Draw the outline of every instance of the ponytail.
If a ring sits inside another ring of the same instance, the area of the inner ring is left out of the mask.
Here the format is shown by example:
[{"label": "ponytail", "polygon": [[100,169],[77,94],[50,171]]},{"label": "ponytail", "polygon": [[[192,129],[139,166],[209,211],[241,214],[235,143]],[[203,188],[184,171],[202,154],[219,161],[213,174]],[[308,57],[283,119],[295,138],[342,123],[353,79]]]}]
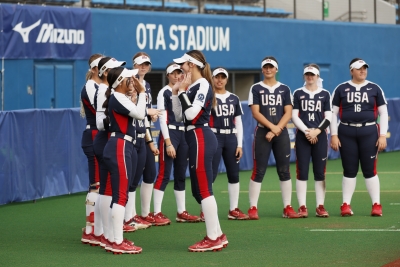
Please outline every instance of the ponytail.
[{"label": "ponytail", "polygon": [[217,103],[216,100],[215,93],[216,95],[215,91],[214,84],[213,86],[212,74],[210,66],[208,62],[205,62],[204,67],[203,69],[200,69],[201,75],[207,80],[210,85],[212,89],[213,94],[213,98],[212,107],[215,108]]},{"label": "ponytail", "polygon": [[86,82],[91,79],[93,74],[91,70],[88,70],[86,74]]},{"label": "ponytail", "polygon": [[108,112],[109,101],[111,94],[111,88],[112,90],[111,86],[109,86],[106,91],[105,94],[106,100],[104,102],[102,107],[106,109],[105,110],[104,112],[107,117],[109,117],[109,110]]}]

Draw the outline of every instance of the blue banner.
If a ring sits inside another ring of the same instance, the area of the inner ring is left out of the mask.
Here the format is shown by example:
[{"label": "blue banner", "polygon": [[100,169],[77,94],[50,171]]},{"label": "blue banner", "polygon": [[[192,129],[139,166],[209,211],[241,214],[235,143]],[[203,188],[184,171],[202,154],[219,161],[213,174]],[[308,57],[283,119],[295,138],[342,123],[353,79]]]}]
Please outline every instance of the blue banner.
[{"label": "blue banner", "polygon": [[92,23],[90,10],[82,8],[38,6],[30,5],[16,5],[0,4],[1,17],[2,35],[0,57],[7,59],[83,59],[87,60],[91,54],[92,39],[91,34],[92,29],[91,24]]}]

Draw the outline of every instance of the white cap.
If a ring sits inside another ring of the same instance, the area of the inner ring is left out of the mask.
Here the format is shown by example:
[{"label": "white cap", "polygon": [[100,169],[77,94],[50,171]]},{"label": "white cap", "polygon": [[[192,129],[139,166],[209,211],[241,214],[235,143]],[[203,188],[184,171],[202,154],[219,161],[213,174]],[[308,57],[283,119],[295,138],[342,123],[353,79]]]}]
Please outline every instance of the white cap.
[{"label": "white cap", "polygon": [[320,75],[320,73],[318,69],[312,66],[307,66],[309,67],[304,68],[303,74],[309,73],[313,73],[315,75]]},{"label": "white cap", "polygon": [[151,64],[151,62],[149,57],[145,55],[143,55],[136,57],[133,61],[134,65],[138,64],[139,65],[143,64],[143,63],[147,62]]},{"label": "white cap", "polygon": [[365,65],[366,65],[367,69],[369,66],[364,60],[358,60],[354,62],[350,65],[350,70],[355,69],[359,69]]},{"label": "white cap", "polygon": [[214,70],[212,74],[213,76],[214,77],[219,74],[221,73],[226,74],[224,75],[228,78],[229,76],[227,71],[223,68],[218,68]]},{"label": "white cap", "polygon": [[90,63],[90,69],[91,69],[98,66],[99,61],[104,57],[100,57],[94,60]]},{"label": "white cap", "polygon": [[128,77],[132,77],[138,74],[138,69],[129,70],[129,69],[124,68],[120,75],[118,77],[113,84],[112,87],[114,89],[122,82],[124,78]]},{"label": "white cap", "polygon": [[166,73],[169,74],[176,70],[180,70],[182,73],[181,67],[180,69],[180,65],[176,64],[172,64],[174,65],[171,65],[167,68]]},{"label": "white cap", "polygon": [[201,68],[203,68],[205,67],[203,63],[202,63],[198,60],[185,53],[181,58],[173,59],[174,62],[178,64],[182,64],[188,61],[192,63],[193,63]]},{"label": "white cap", "polygon": [[118,61],[114,58],[112,58],[106,62],[99,70],[99,77],[101,77],[106,70],[109,69],[119,67],[124,65],[127,63],[124,61]]},{"label": "white cap", "polygon": [[278,64],[275,60],[271,59],[264,59],[266,60],[262,61],[261,65],[261,69],[264,65],[268,64],[271,64],[272,65],[278,69]]}]

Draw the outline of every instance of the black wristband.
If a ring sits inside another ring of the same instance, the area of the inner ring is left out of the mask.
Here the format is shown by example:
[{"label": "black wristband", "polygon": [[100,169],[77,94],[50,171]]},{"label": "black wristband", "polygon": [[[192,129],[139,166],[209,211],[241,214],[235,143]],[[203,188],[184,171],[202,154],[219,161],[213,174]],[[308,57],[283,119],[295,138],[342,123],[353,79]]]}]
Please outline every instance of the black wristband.
[{"label": "black wristband", "polygon": [[181,103],[182,109],[183,114],[188,108],[192,107],[192,104],[189,99],[186,93],[187,92],[182,92],[178,97]]},{"label": "black wristband", "polygon": [[317,128],[321,130],[321,132],[325,130],[330,124],[330,121],[326,119],[325,118]]}]

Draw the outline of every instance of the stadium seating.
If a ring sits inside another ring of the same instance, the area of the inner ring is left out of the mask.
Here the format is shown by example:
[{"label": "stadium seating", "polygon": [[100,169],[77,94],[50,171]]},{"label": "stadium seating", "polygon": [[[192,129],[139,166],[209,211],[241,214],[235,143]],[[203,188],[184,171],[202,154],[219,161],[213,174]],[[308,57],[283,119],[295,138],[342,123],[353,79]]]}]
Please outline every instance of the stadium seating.
[{"label": "stadium seating", "polygon": [[[238,5],[234,5],[234,7],[233,14],[242,15],[264,15],[264,8],[259,6],[250,6]],[[232,14],[232,5],[216,4],[205,4],[204,7],[204,11],[205,13],[214,14]],[[293,13],[286,12],[286,11],[282,9],[272,8],[266,8],[266,15],[270,17],[287,17]]]},{"label": "stadium seating", "polygon": [[[125,0],[126,8],[131,8],[141,10],[154,10],[159,11],[163,10],[163,6],[162,1],[155,1],[133,0]],[[192,6],[185,2],[170,2],[164,1],[164,11],[181,12],[190,12],[198,7]],[[92,0],[91,2],[92,6],[97,7],[101,6],[108,7],[106,6],[119,7],[124,7],[124,0]]]}]

